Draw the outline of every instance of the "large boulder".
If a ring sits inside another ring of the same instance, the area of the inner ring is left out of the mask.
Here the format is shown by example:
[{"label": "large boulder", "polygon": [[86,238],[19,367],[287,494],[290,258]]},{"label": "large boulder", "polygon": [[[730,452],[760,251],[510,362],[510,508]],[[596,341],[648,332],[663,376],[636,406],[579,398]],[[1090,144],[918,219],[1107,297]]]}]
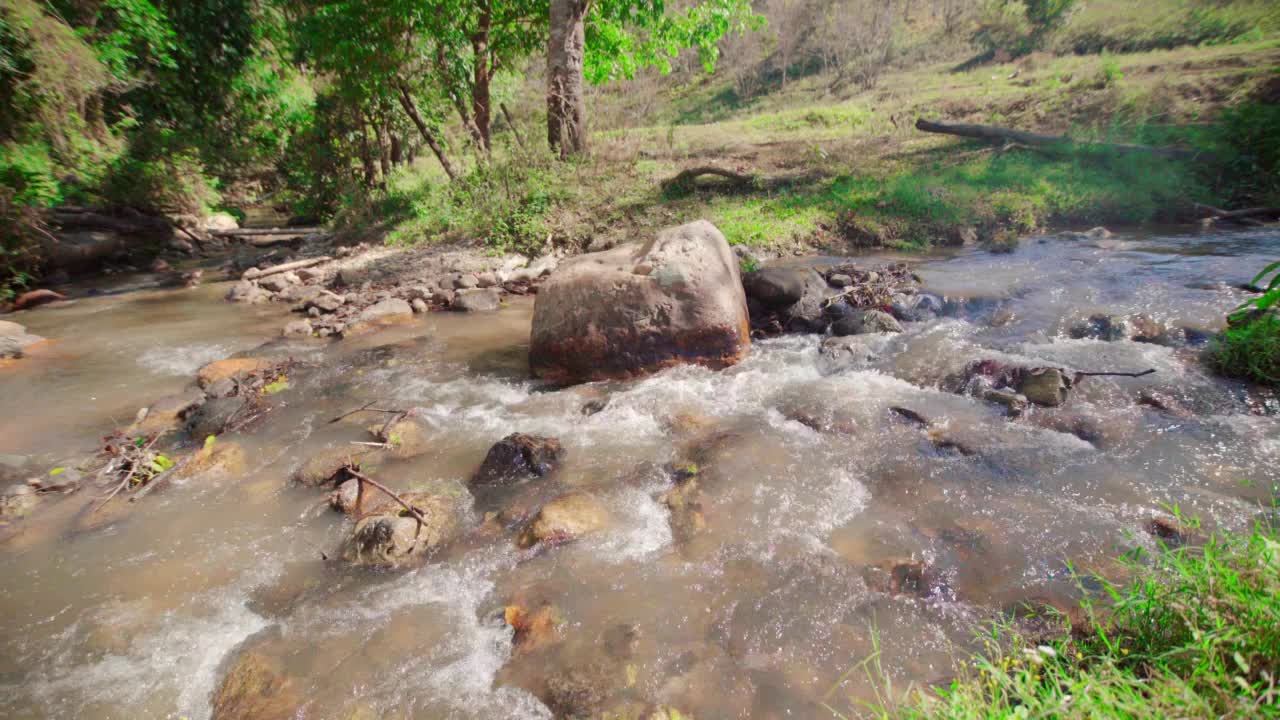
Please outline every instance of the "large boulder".
[{"label": "large boulder", "polygon": [[747,307],[736,261],[722,234],[708,221],[699,221],[663,231],[651,242],[624,245],[602,252],[585,254],[563,263],[537,294],[531,335],[530,366],[534,374],[550,381],[564,383],[628,377],[687,362],[722,368],[739,362],[751,346]]}]

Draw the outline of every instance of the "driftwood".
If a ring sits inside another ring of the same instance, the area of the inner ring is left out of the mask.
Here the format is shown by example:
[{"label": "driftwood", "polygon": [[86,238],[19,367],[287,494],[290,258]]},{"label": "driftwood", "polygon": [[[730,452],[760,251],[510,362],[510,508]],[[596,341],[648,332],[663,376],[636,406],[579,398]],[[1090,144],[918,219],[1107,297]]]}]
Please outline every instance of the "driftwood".
[{"label": "driftwood", "polygon": [[1172,158],[1208,157],[1208,153],[1182,148],[1094,142],[1078,142],[1065,135],[1050,135],[1017,130],[995,126],[939,122],[919,118],[915,125],[919,131],[944,134],[1003,143],[1013,143],[1037,149],[1069,148],[1074,149],[1094,149],[1119,153],[1143,153]]},{"label": "driftwood", "polygon": [[291,228],[242,228],[227,230],[209,230],[210,234],[215,237],[226,237],[230,238],[284,235],[304,235],[323,232],[324,228],[314,227],[303,227]]},{"label": "driftwood", "polygon": [[1256,218],[1275,218],[1280,217],[1280,208],[1270,207],[1254,207],[1230,211],[1203,204],[1196,203],[1194,208],[1208,215],[1201,219],[1201,223],[1207,226],[1219,221],[1233,222],[1252,225],[1264,225]]},{"label": "driftwood", "polygon": [[73,208],[53,208],[48,215],[48,221],[63,230],[102,230],[116,232],[122,234],[136,234],[154,232],[167,232],[170,228],[169,222],[162,218],[139,215],[128,218],[117,217],[75,207]]},{"label": "driftwood", "polygon": [[253,280],[295,270],[306,268],[331,261],[331,257],[326,256],[295,261],[278,265],[261,270],[255,268],[251,268],[244,273],[243,279],[248,280]]},{"label": "driftwood", "polygon": [[1141,372],[1125,372],[1113,371],[1091,372],[1076,372],[1074,377],[1076,381],[1083,377],[1099,377],[1104,376],[1127,377],[1135,378],[1142,377],[1156,373],[1156,369],[1152,368]]},{"label": "driftwood", "polygon": [[728,185],[736,189],[748,189],[756,185],[756,177],[713,166],[701,166],[684,170],[673,177],[663,181],[661,185],[664,190],[687,190],[695,187],[697,179],[703,176],[710,175],[721,177],[728,181]]}]

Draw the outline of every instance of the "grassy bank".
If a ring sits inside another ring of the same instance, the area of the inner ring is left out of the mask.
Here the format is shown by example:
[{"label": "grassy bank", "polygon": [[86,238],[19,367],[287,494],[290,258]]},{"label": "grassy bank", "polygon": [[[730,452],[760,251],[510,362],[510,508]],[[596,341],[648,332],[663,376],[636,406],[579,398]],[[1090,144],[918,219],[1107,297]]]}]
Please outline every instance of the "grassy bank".
[{"label": "grassy bank", "polygon": [[1212,537],[1201,547],[1182,547],[1135,560],[1143,565],[1139,580],[1124,588],[1106,585],[1106,606],[1085,604],[1075,636],[1047,642],[1026,639],[1009,630],[994,634],[985,653],[961,665],[959,677],[946,688],[910,694],[900,701],[850,709],[849,717],[960,719],[997,718],[1245,718],[1280,717],[1280,548],[1275,529],[1260,529],[1243,537]]},{"label": "grassy bank", "polygon": [[[871,246],[919,249],[972,237],[997,245],[1025,232],[1056,225],[1134,224],[1192,219],[1195,203],[1228,205],[1280,203],[1275,174],[1280,125],[1274,69],[1280,65],[1280,40],[1265,40],[1091,57],[1038,53],[1013,62],[957,71],[951,62],[889,72],[875,88],[833,93],[819,78],[807,78],[746,104],[723,105],[724,83],[713,78],[673,90],[671,103],[651,118],[662,123],[597,131],[591,159],[567,165],[513,146],[497,147],[492,164],[473,167],[465,179],[446,188],[429,162],[400,172],[386,191],[348,204],[343,220],[352,229],[374,224],[394,243],[478,238],[498,250],[544,251],[549,246],[579,249],[646,237],[662,226],[702,217],[715,221],[732,243],[781,252],[796,249],[842,251]],[[1077,140],[1183,146],[1205,151],[1199,158],[1175,160],[1143,155],[1112,155],[1095,149],[1047,154],[1022,147],[1000,148],[916,131],[917,116],[1068,134]],[[746,190],[712,182],[682,193],[663,192],[662,181],[688,167],[712,165],[755,176],[759,182]],[[531,121],[522,135],[536,138],[538,127]]]}]

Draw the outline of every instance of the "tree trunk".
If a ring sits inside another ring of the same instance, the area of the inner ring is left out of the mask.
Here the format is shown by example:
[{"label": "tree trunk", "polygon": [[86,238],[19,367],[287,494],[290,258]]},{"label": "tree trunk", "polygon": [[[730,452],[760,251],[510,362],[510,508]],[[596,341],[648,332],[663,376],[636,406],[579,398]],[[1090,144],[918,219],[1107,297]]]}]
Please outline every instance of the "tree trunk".
[{"label": "tree trunk", "polygon": [[371,188],[376,185],[376,168],[373,157],[371,145],[368,132],[368,125],[362,115],[358,115],[358,120],[360,124],[361,150],[360,154],[363,169],[364,183],[366,187]]},{"label": "tree trunk", "polygon": [[399,135],[393,133],[391,136],[391,145],[390,149],[391,155],[391,163],[397,166],[403,164],[405,159],[404,148],[404,143]]},{"label": "tree trunk", "polygon": [[389,177],[391,170],[390,155],[390,151],[387,128],[384,120],[382,123],[374,123],[373,126],[378,158],[379,166],[381,173],[381,184],[384,185]]},{"label": "tree trunk", "polygon": [[548,143],[562,158],[587,153],[587,141],[584,68],[585,38],[584,20],[588,5],[587,0],[550,0],[550,28],[547,65]]},{"label": "tree trunk", "polygon": [[437,158],[450,180],[456,179],[456,173],[438,141],[425,122],[406,84],[402,81],[398,81],[397,85],[399,100],[402,107],[419,131],[424,141],[432,151]]},{"label": "tree trunk", "polygon": [[472,89],[472,112],[478,141],[487,155],[491,149],[490,141],[491,117],[492,113],[490,89],[493,68],[491,66],[489,49],[491,24],[492,20],[490,2],[481,2],[476,34],[472,38],[474,65]]}]

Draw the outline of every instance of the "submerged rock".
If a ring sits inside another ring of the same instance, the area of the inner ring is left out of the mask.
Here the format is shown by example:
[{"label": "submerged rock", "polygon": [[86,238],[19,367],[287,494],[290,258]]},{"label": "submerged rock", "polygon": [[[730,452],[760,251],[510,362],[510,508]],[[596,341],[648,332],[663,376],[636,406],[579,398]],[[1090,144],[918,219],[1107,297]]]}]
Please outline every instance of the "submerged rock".
[{"label": "submerged rock", "polygon": [[0,519],[9,520],[25,517],[39,504],[39,497],[34,488],[24,483],[16,483],[4,489],[0,494]]},{"label": "submerged rock", "polygon": [[248,652],[241,655],[227,673],[212,700],[212,720],[290,720],[303,703],[301,697],[288,678],[264,656],[255,652]]},{"label": "submerged rock", "polygon": [[846,336],[877,333],[902,333],[902,327],[897,320],[888,313],[878,310],[870,310],[863,312],[856,312],[838,320],[831,327],[832,336]]},{"label": "submerged rock", "polygon": [[7,321],[0,321],[0,359],[22,357],[26,348],[44,340],[44,338],[28,333],[23,325]]},{"label": "submerged rock", "polygon": [[1064,371],[1054,368],[1035,368],[1021,372],[1017,387],[1019,392],[1025,396],[1030,402],[1045,406],[1054,407],[1062,404],[1066,399],[1072,385],[1071,380]]},{"label": "submerged rock", "polygon": [[[420,492],[400,493],[403,500],[421,514],[426,522],[421,522],[404,508],[393,501],[381,504],[358,520],[343,550],[343,560],[357,565],[389,569],[400,568],[424,558],[431,552],[455,536],[459,528],[459,521],[452,501],[440,495]],[[378,492],[367,488],[368,493]]]},{"label": "submerged rock", "polygon": [[499,291],[495,288],[486,288],[484,289],[468,289],[460,290],[453,296],[450,306],[452,310],[467,312],[485,312],[498,310],[501,305],[501,297]]},{"label": "submerged rock", "polygon": [[311,457],[293,474],[293,482],[310,487],[321,487],[339,482],[346,477],[342,472],[347,466],[359,464],[376,454],[366,449],[357,450],[349,446],[339,446],[324,449]]},{"label": "submerged rock", "polygon": [[234,379],[269,369],[276,364],[272,361],[259,358],[230,358],[212,362],[202,367],[197,374],[197,382],[202,389],[227,378]]},{"label": "submerged rock", "polygon": [[471,484],[480,486],[509,485],[536,477],[546,476],[558,467],[563,455],[563,450],[559,440],[552,438],[515,433],[506,437],[490,448],[480,467],[470,480]]},{"label": "submerged rock", "polygon": [[700,221],[663,231],[651,243],[623,245],[607,251],[582,255],[565,262],[540,290],[535,304],[529,360],[534,375],[554,382],[571,383],[633,376],[688,362],[721,368],[739,362],[751,346],[746,302],[736,262],[722,234],[710,222]]},{"label": "submerged rock", "polygon": [[260,304],[270,302],[272,298],[271,293],[250,280],[242,280],[232,287],[224,298],[230,302],[249,304]]},{"label": "submerged rock", "polygon": [[344,337],[367,332],[382,326],[405,322],[412,319],[414,313],[409,303],[401,299],[392,298],[380,301],[362,310],[356,318],[347,324],[343,332]]},{"label": "submerged rock", "polygon": [[877,357],[866,337],[852,336],[833,336],[823,340],[819,350],[817,366],[821,373],[827,375],[851,369],[865,368]]},{"label": "submerged rock", "polygon": [[609,511],[592,495],[578,492],[562,496],[544,505],[518,539],[519,547],[528,548],[540,543],[549,542],[556,543],[576,539],[582,536],[599,531],[607,526],[609,521]]},{"label": "submerged rock", "polygon": [[378,423],[368,427],[369,433],[376,441],[390,446],[388,452],[392,457],[404,459],[423,454],[430,448],[430,428],[417,420],[406,418],[390,424]]},{"label": "submerged rock", "polygon": [[205,401],[205,394],[194,388],[184,392],[162,398],[147,408],[145,416],[135,423],[128,431],[130,435],[147,435],[166,432],[176,429],[182,421]]}]

